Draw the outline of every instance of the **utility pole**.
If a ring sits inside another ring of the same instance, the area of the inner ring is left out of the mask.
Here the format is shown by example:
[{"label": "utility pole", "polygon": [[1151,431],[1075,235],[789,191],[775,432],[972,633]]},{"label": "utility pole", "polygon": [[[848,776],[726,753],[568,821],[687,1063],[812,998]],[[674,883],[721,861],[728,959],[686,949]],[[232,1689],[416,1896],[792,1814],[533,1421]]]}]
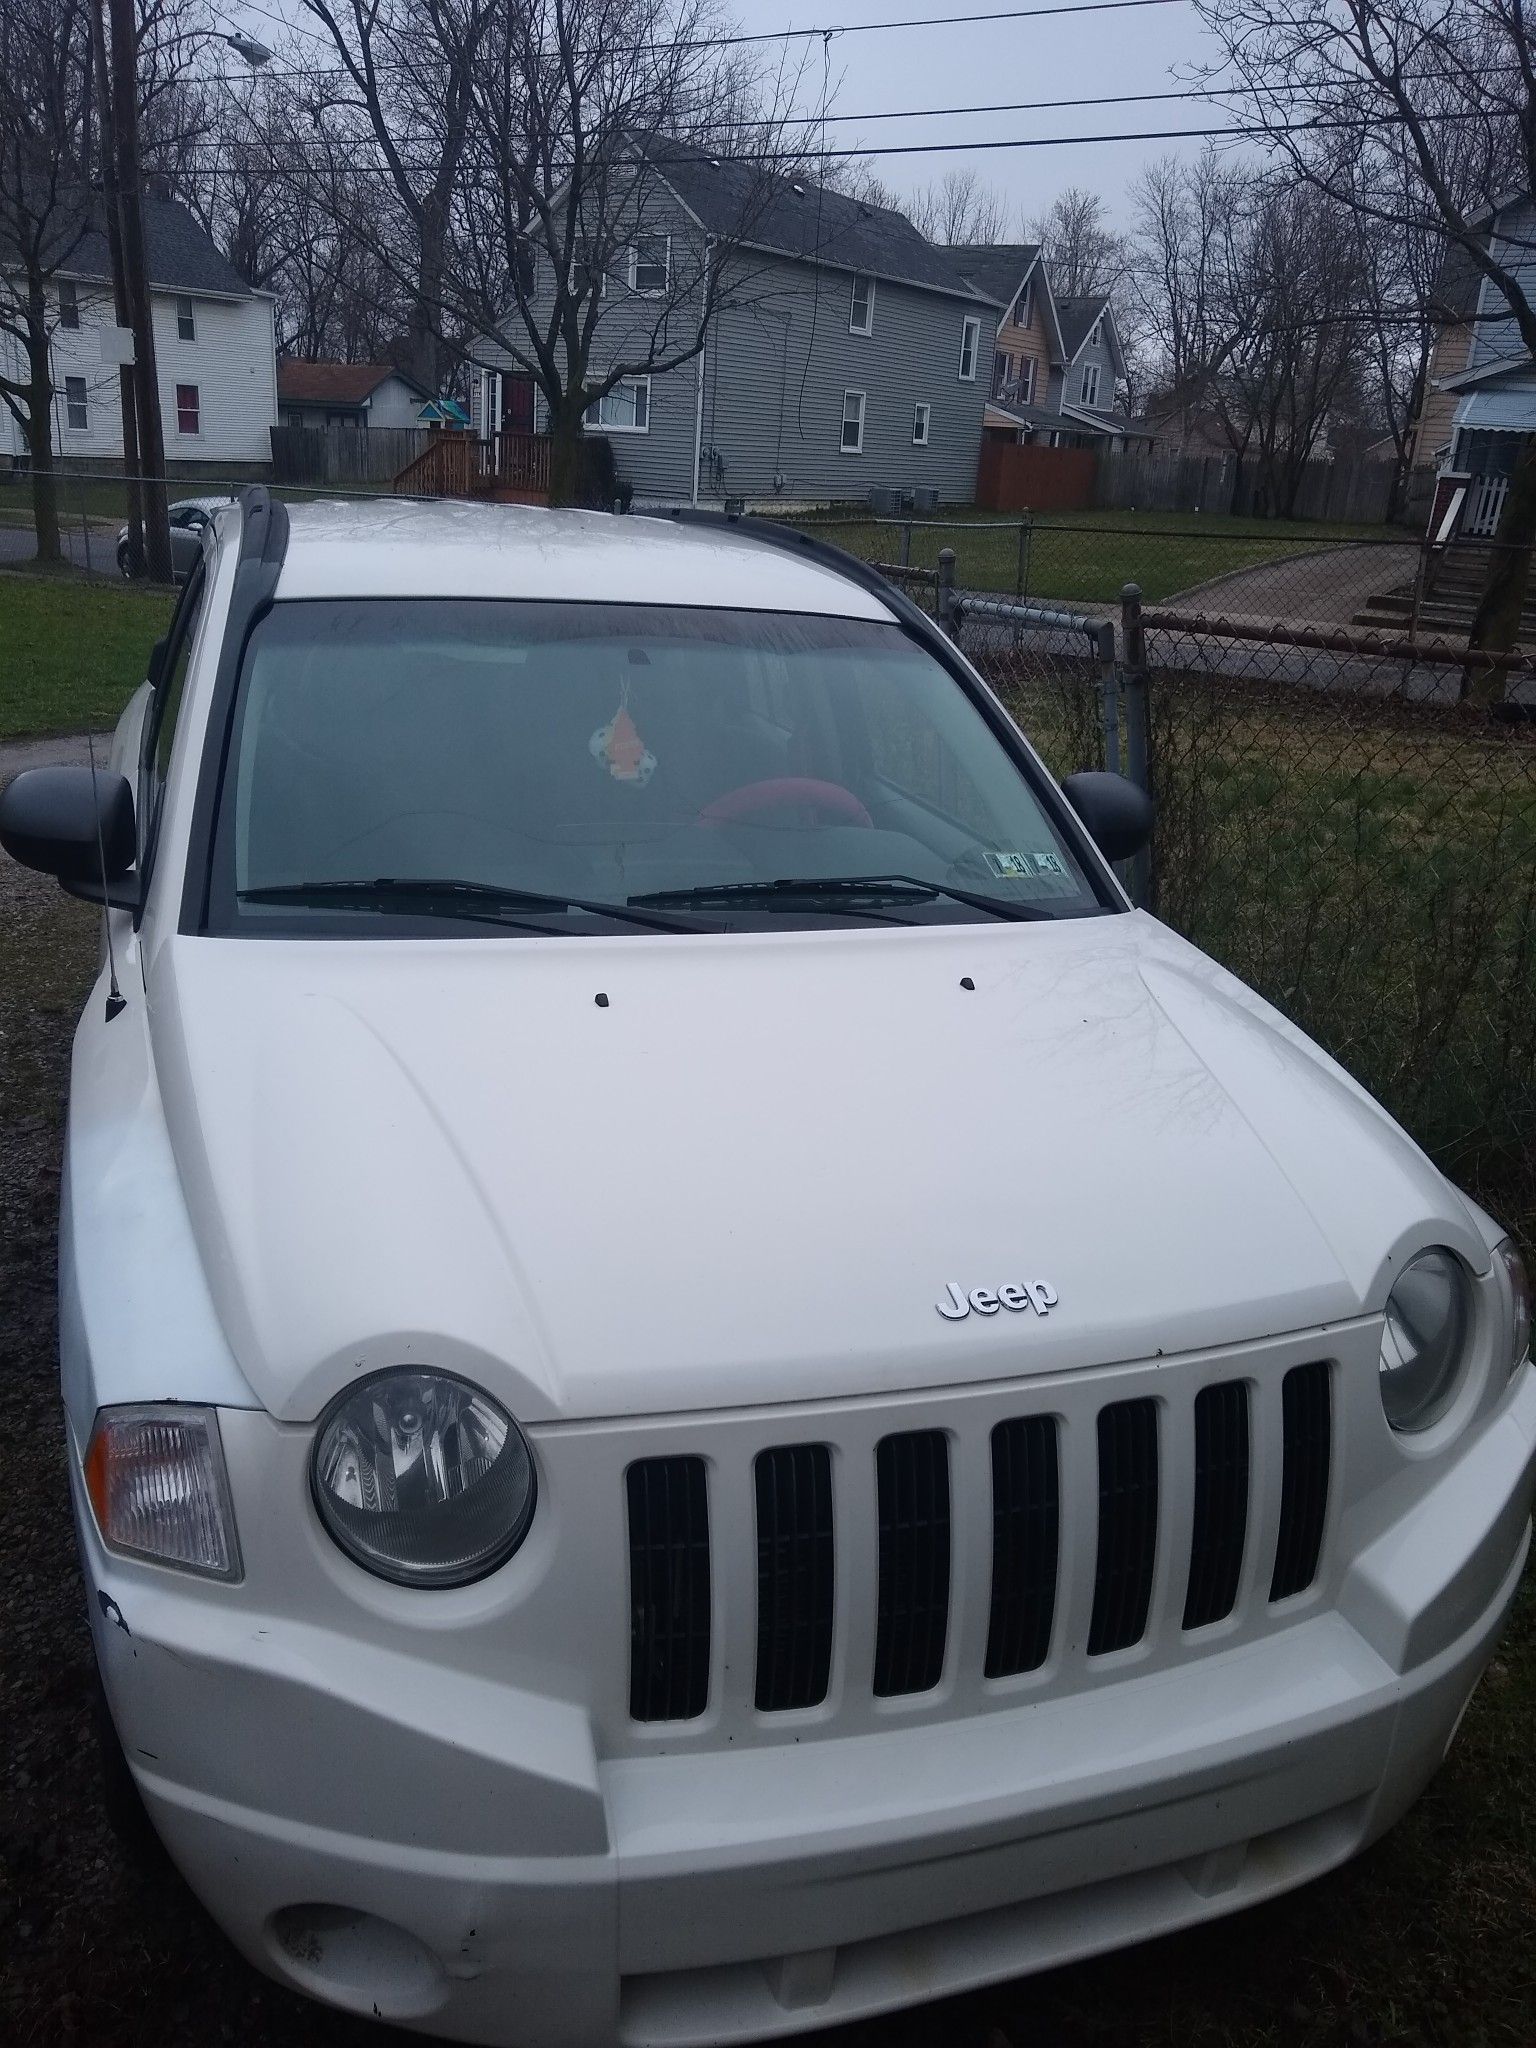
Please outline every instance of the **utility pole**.
[{"label": "utility pole", "polygon": [[121,281],[134,340],[139,464],[144,478],[143,499],[147,570],[154,581],[172,582],[163,439],[142,201],[142,172],[139,153],[136,63],[137,45],[133,0],[106,0],[111,30],[111,84],[112,122],[117,154],[117,185],[121,226]]},{"label": "utility pole", "polygon": [[[123,258],[116,131],[100,0],[90,0],[91,38],[100,114],[103,199],[113,284],[116,326],[121,330],[131,326]],[[134,369],[129,363],[119,366],[123,458],[127,494],[129,574],[136,579],[144,574],[145,558]]]}]

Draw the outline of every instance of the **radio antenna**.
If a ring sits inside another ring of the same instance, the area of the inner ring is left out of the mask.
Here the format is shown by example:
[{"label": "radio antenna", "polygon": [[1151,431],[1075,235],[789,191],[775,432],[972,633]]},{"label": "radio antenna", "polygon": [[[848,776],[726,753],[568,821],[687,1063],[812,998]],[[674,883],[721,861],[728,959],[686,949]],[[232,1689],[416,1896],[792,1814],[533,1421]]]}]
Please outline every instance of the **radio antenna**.
[{"label": "radio antenna", "polygon": [[110,905],[107,901],[108,880],[97,783],[97,772],[93,737],[87,734],[87,745],[92,781],[93,802],[100,877],[103,895],[103,928],[109,968],[109,991],[105,1006],[105,1019],[110,1022],[127,1006],[117,980]]}]

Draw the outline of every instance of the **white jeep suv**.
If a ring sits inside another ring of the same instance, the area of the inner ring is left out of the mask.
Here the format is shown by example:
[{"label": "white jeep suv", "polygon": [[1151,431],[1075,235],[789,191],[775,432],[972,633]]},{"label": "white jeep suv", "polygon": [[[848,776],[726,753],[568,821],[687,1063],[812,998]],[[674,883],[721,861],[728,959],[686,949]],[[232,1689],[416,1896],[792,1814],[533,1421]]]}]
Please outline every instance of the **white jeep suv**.
[{"label": "white jeep suv", "polygon": [[968,662],[874,572],[774,528],[450,505],[279,506],[258,490],[220,512],[105,768],[33,772],[0,799],[0,841],[107,909],[111,949],[75,1039],[61,1234],[62,1373],[81,1555],[104,1691],[141,1798],[186,1878],[253,1963],[324,2000],[469,2042],[684,2044],[779,2035],[1034,1970],[1242,1907],[1340,1863],[1394,1822],[1436,1769],[1498,1634],[1526,1554],[1536,1436],[1528,1293],[1515,1249],[1346,1075],[1254,995],[1126,899],[1112,867],[1148,830],[1145,798],[1103,775],[1055,784]]}]

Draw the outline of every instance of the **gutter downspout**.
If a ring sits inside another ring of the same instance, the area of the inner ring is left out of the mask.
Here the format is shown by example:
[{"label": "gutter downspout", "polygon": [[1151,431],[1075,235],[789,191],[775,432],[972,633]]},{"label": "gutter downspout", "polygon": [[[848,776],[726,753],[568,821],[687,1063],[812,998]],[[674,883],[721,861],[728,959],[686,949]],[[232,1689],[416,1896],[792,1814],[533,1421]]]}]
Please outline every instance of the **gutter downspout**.
[{"label": "gutter downspout", "polygon": [[[691,503],[696,509],[699,504],[699,480],[702,450],[702,427],[704,400],[706,342],[700,349],[697,357],[695,443],[694,452]],[[705,241],[705,263],[707,272],[710,257],[710,240]]]}]

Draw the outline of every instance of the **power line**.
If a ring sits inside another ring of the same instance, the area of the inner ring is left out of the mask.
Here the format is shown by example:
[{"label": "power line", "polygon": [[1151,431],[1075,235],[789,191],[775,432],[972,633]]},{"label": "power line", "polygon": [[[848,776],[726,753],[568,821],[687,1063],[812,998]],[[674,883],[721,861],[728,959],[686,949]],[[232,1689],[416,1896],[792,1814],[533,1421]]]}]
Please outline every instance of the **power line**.
[{"label": "power line", "polygon": [[[895,144],[862,147],[745,152],[722,160],[727,163],[766,167],[882,157],[982,152],[1007,152],[1043,148],[1173,140],[1232,138],[1273,139],[1278,136],[1341,130],[1348,132],[1401,124],[1401,115],[1384,114],[1336,119],[1321,117],[1280,126],[1233,124],[1153,130]],[[281,152],[267,145],[275,175],[291,175],[295,169],[327,174],[337,169],[357,174],[393,176],[389,166],[378,163],[305,161],[298,165],[283,165]],[[693,165],[709,160],[709,151],[702,147],[672,157],[650,152],[644,161],[652,168],[662,170],[674,165]],[[220,158],[234,143],[190,144],[186,155]],[[1462,117],[1450,113],[1431,117],[1444,122]]]},{"label": "power line", "polygon": [[[665,51],[703,51],[775,42],[833,40],[850,35],[890,33],[916,29],[1009,22],[1187,4],[1187,0],[1056,0],[1050,5],[945,15],[899,18],[875,22],[836,24],[769,31],[735,33],[719,37],[664,39],[610,47],[608,54],[615,56]],[[415,72],[417,67],[405,58],[374,59],[374,72],[397,71]],[[264,66],[263,77],[312,78],[317,73],[301,69],[276,70]],[[203,74],[211,79],[237,81],[240,74]],[[344,68],[339,64],[326,67],[332,73],[345,76]],[[326,41],[310,31],[303,31],[316,41]],[[576,56],[595,54],[578,50]]]}]

